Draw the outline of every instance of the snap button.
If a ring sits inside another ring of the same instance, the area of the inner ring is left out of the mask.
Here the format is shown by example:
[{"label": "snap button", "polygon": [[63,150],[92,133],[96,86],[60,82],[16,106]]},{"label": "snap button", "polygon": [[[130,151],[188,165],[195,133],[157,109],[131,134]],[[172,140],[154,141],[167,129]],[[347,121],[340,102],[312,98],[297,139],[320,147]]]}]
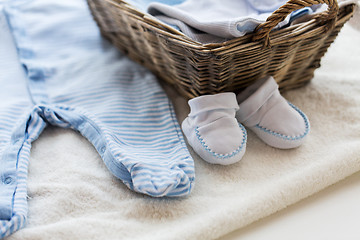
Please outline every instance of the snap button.
[{"label": "snap button", "polygon": [[104,145],[100,150],[101,153],[104,153],[106,151],[106,147]]},{"label": "snap button", "polygon": [[11,184],[13,181],[14,180],[10,177],[6,177],[4,181],[5,184]]}]

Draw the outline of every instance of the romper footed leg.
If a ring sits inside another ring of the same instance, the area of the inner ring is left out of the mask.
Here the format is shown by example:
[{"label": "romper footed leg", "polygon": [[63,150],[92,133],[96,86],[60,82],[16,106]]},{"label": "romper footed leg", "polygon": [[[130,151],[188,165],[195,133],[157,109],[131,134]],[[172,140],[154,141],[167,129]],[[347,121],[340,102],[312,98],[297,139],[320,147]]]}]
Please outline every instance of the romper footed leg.
[{"label": "romper footed leg", "polygon": [[[188,195],[192,189],[194,178],[194,170],[193,161],[179,137],[180,130],[173,126],[173,121],[158,122],[156,127],[143,126],[136,123],[131,126],[131,120],[127,123],[121,123],[127,125],[126,129],[118,132],[110,131],[108,123],[103,121],[101,117],[108,119],[113,117],[112,123],[118,121],[122,118],[111,112],[108,116],[97,117],[79,108],[71,108],[63,106],[52,107],[50,106],[41,106],[42,111],[42,115],[46,121],[56,126],[69,127],[78,131],[92,143],[104,161],[106,165],[112,174],[123,181],[129,188],[137,192],[146,194],[154,197],[173,196],[175,197]],[[133,118],[138,118],[135,114]]]},{"label": "romper footed leg", "polygon": [[[25,120],[21,120],[24,117],[19,108],[16,113],[15,109],[6,113],[0,114],[0,126],[8,125],[7,119],[13,119],[15,126],[14,130],[10,129],[5,129],[0,127],[0,140],[2,140],[0,146],[0,204],[0,239],[24,227],[27,214],[27,175],[31,144],[35,140],[36,140],[46,126],[45,122],[38,113],[38,109],[36,107]],[[19,114],[20,116],[20,121],[18,121]]]}]

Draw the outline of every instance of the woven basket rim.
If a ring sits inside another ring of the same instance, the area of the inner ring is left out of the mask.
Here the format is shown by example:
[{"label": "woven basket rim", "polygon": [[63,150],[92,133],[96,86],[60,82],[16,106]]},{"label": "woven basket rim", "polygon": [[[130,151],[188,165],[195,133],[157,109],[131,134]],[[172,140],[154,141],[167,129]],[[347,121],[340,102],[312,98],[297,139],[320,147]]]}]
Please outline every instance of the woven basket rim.
[{"label": "woven basket rim", "polygon": [[[148,28],[161,35],[164,36],[164,41],[171,41],[174,43],[180,44],[189,48],[206,52],[213,52],[211,53],[221,52],[229,48],[239,47],[242,48],[259,45],[259,41],[251,41],[251,40],[255,33],[249,33],[243,36],[227,40],[220,43],[203,43],[193,40],[183,33],[160,21],[160,20],[148,13],[140,11],[135,7],[129,3],[123,0],[104,0],[107,2],[127,12],[129,17],[140,21]],[[316,22],[315,17],[322,13],[317,13],[312,15],[312,19],[308,21],[295,24],[284,28],[278,29],[269,33],[270,38],[270,42],[279,42],[283,37],[283,41],[290,37],[296,36],[309,30]],[[342,21],[346,21],[343,18]]]}]

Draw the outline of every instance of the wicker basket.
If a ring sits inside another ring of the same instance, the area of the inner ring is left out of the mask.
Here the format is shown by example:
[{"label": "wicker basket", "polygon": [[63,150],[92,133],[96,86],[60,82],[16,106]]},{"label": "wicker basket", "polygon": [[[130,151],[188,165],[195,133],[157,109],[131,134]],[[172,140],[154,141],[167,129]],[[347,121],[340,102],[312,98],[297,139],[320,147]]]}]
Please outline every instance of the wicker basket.
[{"label": "wicker basket", "polygon": [[[312,79],[316,68],[320,67],[320,60],[336,37],[345,22],[350,19],[355,9],[354,3],[340,8],[335,0],[290,0],[271,15],[264,24],[260,25],[253,33],[221,43],[213,44],[202,44],[193,40],[181,33],[164,24],[151,15],[140,12],[127,3],[121,0],[88,0],[91,11],[104,36],[132,59],[145,66],[160,78],[176,86],[180,93],[185,97],[192,98],[201,95],[232,91],[237,92],[258,79],[271,74],[279,84],[281,90],[291,89],[304,85]],[[328,5],[327,11],[316,16],[308,21],[278,30],[272,31],[275,26],[294,10],[320,3],[324,3]]]}]

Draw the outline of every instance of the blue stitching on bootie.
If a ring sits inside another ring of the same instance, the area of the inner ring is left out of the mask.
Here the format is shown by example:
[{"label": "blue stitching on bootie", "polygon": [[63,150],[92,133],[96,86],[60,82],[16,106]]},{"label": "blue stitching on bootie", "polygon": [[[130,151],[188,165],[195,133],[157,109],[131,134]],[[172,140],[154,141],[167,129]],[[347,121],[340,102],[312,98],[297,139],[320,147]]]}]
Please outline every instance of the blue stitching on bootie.
[{"label": "blue stitching on bootie", "polygon": [[242,130],[244,134],[243,135],[242,143],[241,144],[237,149],[230,153],[224,154],[220,154],[213,151],[207,146],[205,142],[201,136],[199,131],[198,128],[200,127],[196,127],[195,130],[196,135],[198,139],[207,152],[208,152],[214,156],[215,157],[224,159],[233,157],[234,156],[242,150],[247,139],[247,134],[246,130],[243,125],[239,123],[239,126]]},{"label": "blue stitching on bootie", "polygon": [[285,140],[293,140],[291,141],[299,140],[303,138],[308,134],[310,129],[308,120],[305,114],[298,108],[291,103],[289,101],[288,104],[300,114],[303,119],[305,123],[305,127],[306,127],[304,134],[297,136],[294,137],[286,135],[273,131],[261,126],[258,124],[254,127],[256,127],[265,132],[281,138]]}]

